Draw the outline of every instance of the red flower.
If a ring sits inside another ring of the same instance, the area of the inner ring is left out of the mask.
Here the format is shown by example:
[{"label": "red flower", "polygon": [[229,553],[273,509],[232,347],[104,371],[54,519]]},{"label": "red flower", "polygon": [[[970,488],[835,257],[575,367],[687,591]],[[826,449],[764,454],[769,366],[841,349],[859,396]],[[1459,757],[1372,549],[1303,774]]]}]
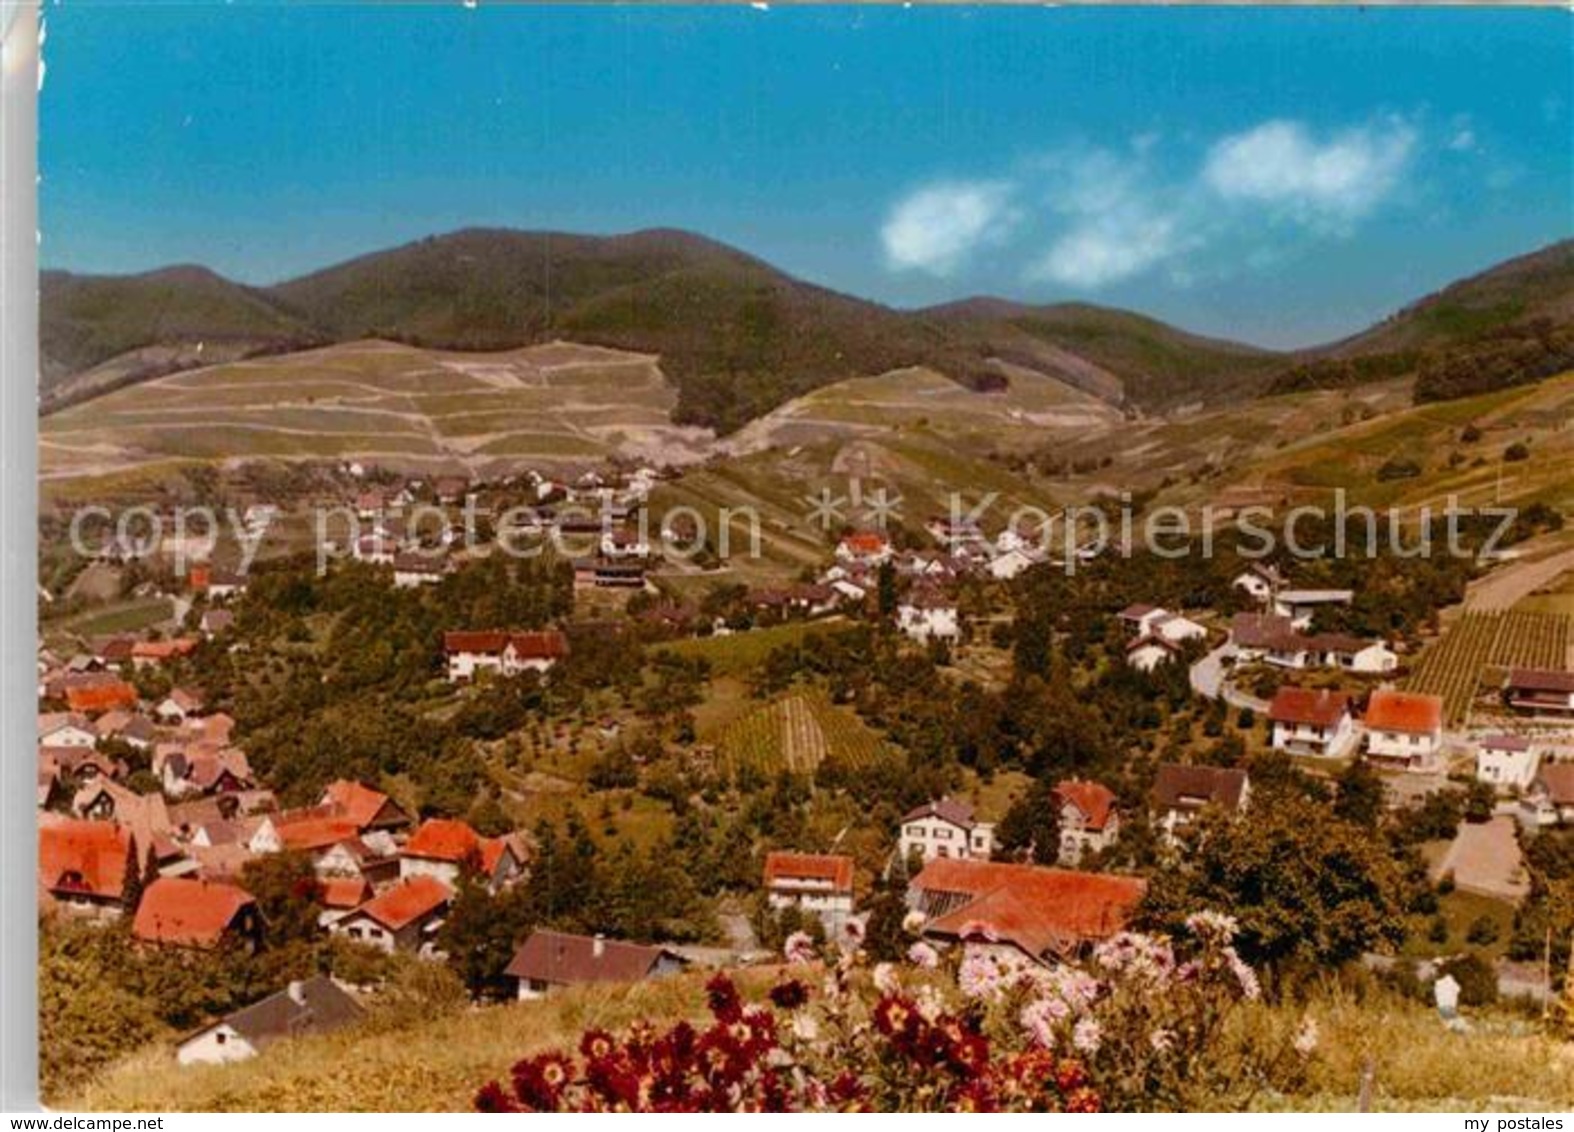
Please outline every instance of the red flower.
[{"label": "red flower", "polygon": [[602,1028],[592,1028],[584,1033],[579,1044],[579,1052],[586,1057],[594,1059],[608,1057],[616,1047],[616,1042],[612,1035]]},{"label": "red flower", "polygon": [[1077,1060],[1068,1060],[1060,1063],[1056,1073],[1056,1083],[1061,1092],[1068,1095],[1085,1085],[1087,1081],[1087,1077],[1082,1065]]},{"label": "red flower", "polygon": [[1066,1106],[1066,1111],[1076,1113],[1097,1113],[1103,1110],[1098,1094],[1088,1087],[1082,1087],[1075,1090],[1067,1097]]},{"label": "red flower", "polygon": [[795,1010],[806,1004],[809,998],[808,986],[796,979],[791,979],[772,988],[767,994],[774,1005],[783,1010]]},{"label": "red flower", "polygon": [[515,1093],[520,1103],[531,1109],[541,1111],[557,1110],[564,1091],[573,1078],[573,1066],[571,1061],[562,1053],[550,1052],[520,1062],[513,1067],[512,1073]]},{"label": "red flower", "polygon": [[736,1021],[742,1013],[741,999],[735,985],[725,973],[719,973],[705,984],[708,1007],[719,1022],[730,1023]]},{"label": "red flower", "polygon": [[483,1113],[516,1113],[520,1111],[518,1106],[507,1094],[498,1082],[494,1081],[484,1086],[475,1097],[474,1106],[477,1111]]}]

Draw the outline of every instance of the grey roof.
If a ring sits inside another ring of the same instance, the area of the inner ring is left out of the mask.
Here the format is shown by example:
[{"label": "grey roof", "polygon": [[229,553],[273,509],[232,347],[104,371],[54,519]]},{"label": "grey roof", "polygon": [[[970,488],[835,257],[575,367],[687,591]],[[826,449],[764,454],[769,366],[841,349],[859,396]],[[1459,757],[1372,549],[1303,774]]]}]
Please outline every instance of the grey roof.
[{"label": "grey roof", "polygon": [[328,977],[316,976],[286,988],[229,1015],[198,1032],[205,1032],[220,1024],[226,1024],[255,1047],[260,1048],[276,1040],[308,1034],[329,1032],[359,1020],[363,1012],[355,1000]]}]

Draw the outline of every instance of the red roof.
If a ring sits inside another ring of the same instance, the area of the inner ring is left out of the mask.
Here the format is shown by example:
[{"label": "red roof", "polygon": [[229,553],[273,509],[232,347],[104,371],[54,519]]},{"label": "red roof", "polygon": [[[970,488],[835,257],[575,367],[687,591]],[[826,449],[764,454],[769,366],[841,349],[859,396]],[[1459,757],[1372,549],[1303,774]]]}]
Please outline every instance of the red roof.
[{"label": "red roof", "polygon": [[195,650],[199,642],[196,638],[174,638],[176,639],[153,641],[139,641],[132,645],[131,654],[133,659],[142,659],[161,661],[188,654]]},{"label": "red roof", "polygon": [[369,882],[360,876],[352,878],[331,878],[321,882],[321,903],[327,908],[354,909],[373,897],[373,890]]},{"label": "red roof", "polygon": [[91,685],[68,687],[65,693],[67,704],[72,711],[83,712],[102,712],[117,708],[135,707],[138,699],[136,689],[128,683],[119,680],[95,683]]},{"label": "red roof", "polygon": [[389,800],[388,795],[357,782],[341,779],[330,783],[324,793],[323,801],[325,805],[336,807],[349,820],[353,822],[361,829],[365,829],[373,823]]},{"label": "red roof", "polygon": [[230,884],[185,878],[161,877],[148,887],[143,894],[133,924],[133,935],[143,941],[194,946],[216,945],[243,910],[255,905],[254,898],[242,888]]},{"label": "red roof", "polygon": [[513,855],[517,864],[523,864],[524,856],[518,844],[512,836],[506,835],[494,838],[481,839],[479,843],[482,870],[489,876],[494,873],[505,852]]},{"label": "red roof", "polygon": [[1574,804],[1574,763],[1557,763],[1543,766],[1537,776],[1537,780],[1546,791],[1548,799],[1553,805],[1562,806]]},{"label": "red roof", "polygon": [[1325,727],[1333,726],[1350,711],[1350,697],[1345,693],[1321,689],[1307,689],[1285,685],[1277,691],[1270,706],[1269,716],[1271,721]]},{"label": "red roof", "polygon": [[1059,783],[1055,788],[1055,793],[1060,799],[1062,804],[1071,803],[1083,814],[1087,827],[1095,831],[1103,829],[1115,807],[1117,799],[1115,793],[1101,783],[1082,780],[1069,780]]},{"label": "red roof", "polygon": [[768,886],[780,881],[809,880],[819,882],[829,882],[835,891],[851,893],[853,886],[853,859],[847,856],[810,854],[787,852],[769,852],[766,858],[764,869],[764,882]]},{"label": "red roof", "polygon": [[840,544],[851,552],[862,554],[876,554],[885,550],[887,546],[887,540],[883,535],[872,532],[856,532],[843,537]]},{"label": "red roof", "polygon": [[274,827],[286,849],[307,851],[325,849],[340,842],[359,839],[360,829],[354,822],[342,817],[321,815],[313,811],[310,816],[294,818],[284,816],[274,821]]},{"label": "red roof", "polygon": [[1414,733],[1434,733],[1442,730],[1443,700],[1439,696],[1380,689],[1371,695],[1364,721],[1369,729]]},{"label": "red roof", "polygon": [[438,879],[428,876],[414,876],[395,885],[359,908],[355,914],[364,914],[390,930],[397,931],[415,921],[433,913],[453,898],[452,890]]},{"label": "red roof", "polygon": [[132,848],[131,836],[114,822],[62,819],[54,819],[39,828],[39,877],[42,885],[52,891],[81,893],[105,899],[118,899],[124,895]]},{"label": "red roof", "polygon": [[473,828],[463,820],[441,819],[429,819],[420,826],[403,847],[403,855],[459,863],[475,858],[480,850],[480,839]]},{"label": "red roof", "polygon": [[443,645],[445,654],[469,653],[482,654],[500,654],[511,645],[515,653],[526,659],[559,659],[568,653],[568,643],[564,634],[556,630],[513,632],[501,630],[461,630],[444,632]]},{"label": "red roof", "polygon": [[1051,953],[1065,954],[1084,941],[1106,938],[1123,929],[1147,889],[1141,879],[1033,866],[941,858],[930,861],[912,882],[922,894],[965,898],[964,904],[928,922],[926,933],[959,940],[978,939],[1011,943],[1035,958]]}]

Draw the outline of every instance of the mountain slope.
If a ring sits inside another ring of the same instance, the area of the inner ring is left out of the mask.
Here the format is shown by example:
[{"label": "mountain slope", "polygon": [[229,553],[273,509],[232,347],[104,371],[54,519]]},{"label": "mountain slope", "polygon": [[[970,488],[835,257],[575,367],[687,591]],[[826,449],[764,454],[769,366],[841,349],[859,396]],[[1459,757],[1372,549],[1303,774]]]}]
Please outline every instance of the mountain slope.
[{"label": "mountain slope", "polygon": [[1360,334],[1315,352],[1343,356],[1372,355],[1447,347],[1513,324],[1544,317],[1561,323],[1574,318],[1574,240],[1564,240],[1529,254],[1511,259],[1421,299]]},{"label": "mountain slope", "polygon": [[1091,307],[1013,309],[1009,317],[983,317],[967,309],[903,312],[803,282],[735,249],[685,232],[654,230],[610,237],[471,228],[371,254],[265,289],[245,288],[203,271],[180,292],[163,276],[186,277],[192,269],[92,282],[90,303],[57,281],[45,293],[48,350],[55,375],[104,363],[126,350],[207,333],[212,340],[252,333],[263,340],[300,332],[328,342],[380,337],[446,349],[496,350],[561,338],[661,355],[662,369],[679,389],[676,420],[732,431],[793,397],[833,382],[922,364],[972,388],[997,388],[1008,382],[1011,365],[1064,380],[1110,401],[1158,408],[1196,398],[1235,390],[1237,373],[1254,367],[1260,354],[1245,347],[1199,339],[1138,316]]},{"label": "mountain slope", "polygon": [[45,270],[40,276],[40,346],[46,387],[129,351],[152,346],[170,347],[201,342],[275,348],[308,344],[317,338],[305,322],[264,291],[236,284],[200,266],[177,266],[131,276],[92,276]]},{"label": "mountain slope", "polygon": [[[1241,392],[1254,392],[1269,375],[1283,365],[1283,355],[1238,343],[1195,335],[1133,312],[1078,303],[1033,306],[989,298],[976,298],[929,309],[925,314],[978,343],[980,348],[1008,363],[1048,372],[1101,397],[1150,409],[1172,408],[1190,402],[1218,403]],[[1119,396],[1111,398],[1110,378],[1118,384]],[[1089,379],[1088,364],[1100,371]],[[1067,366],[1068,358],[1084,364]]]}]

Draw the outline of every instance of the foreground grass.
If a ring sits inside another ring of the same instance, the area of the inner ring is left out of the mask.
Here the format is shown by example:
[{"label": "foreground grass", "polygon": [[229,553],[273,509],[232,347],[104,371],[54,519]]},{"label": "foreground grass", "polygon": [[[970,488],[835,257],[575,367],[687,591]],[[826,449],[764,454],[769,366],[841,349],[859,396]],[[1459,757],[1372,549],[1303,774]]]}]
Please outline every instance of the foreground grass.
[{"label": "foreground grass", "polygon": [[[640,1017],[669,1020],[704,1017],[701,973],[627,988],[585,989],[530,1003],[467,1009],[395,1022],[369,1023],[348,1032],[278,1044],[254,1060],[227,1066],[180,1069],[169,1045],[146,1049],[79,1090],[57,1099],[56,1107],[66,1111],[466,1111],[478,1086],[499,1077],[523,1054],[553,1046],[571,1046],[586,1026],[621,1027]],[[1374,1068],[1373,1106],[1389,1111],[1562,1111],[1574,1105],[1574,1045],[1549,1040],[1532,1021],[1507,1014],[1474,1017],[1469,1034],[1449,1034],[1423,1006],[1383,994],[1363,1000],[1335,991],[1316,997],[1307,1009],[1318,1022],[1322,1040],[1304,1089],[1296,1095],[1260,1097],[1258,1107],[1278,1110],[1349,1111],[1355,1108],[1365,1064]],[[774,974],[760,970],[740,974],[746,993],[760,993]]]}]

